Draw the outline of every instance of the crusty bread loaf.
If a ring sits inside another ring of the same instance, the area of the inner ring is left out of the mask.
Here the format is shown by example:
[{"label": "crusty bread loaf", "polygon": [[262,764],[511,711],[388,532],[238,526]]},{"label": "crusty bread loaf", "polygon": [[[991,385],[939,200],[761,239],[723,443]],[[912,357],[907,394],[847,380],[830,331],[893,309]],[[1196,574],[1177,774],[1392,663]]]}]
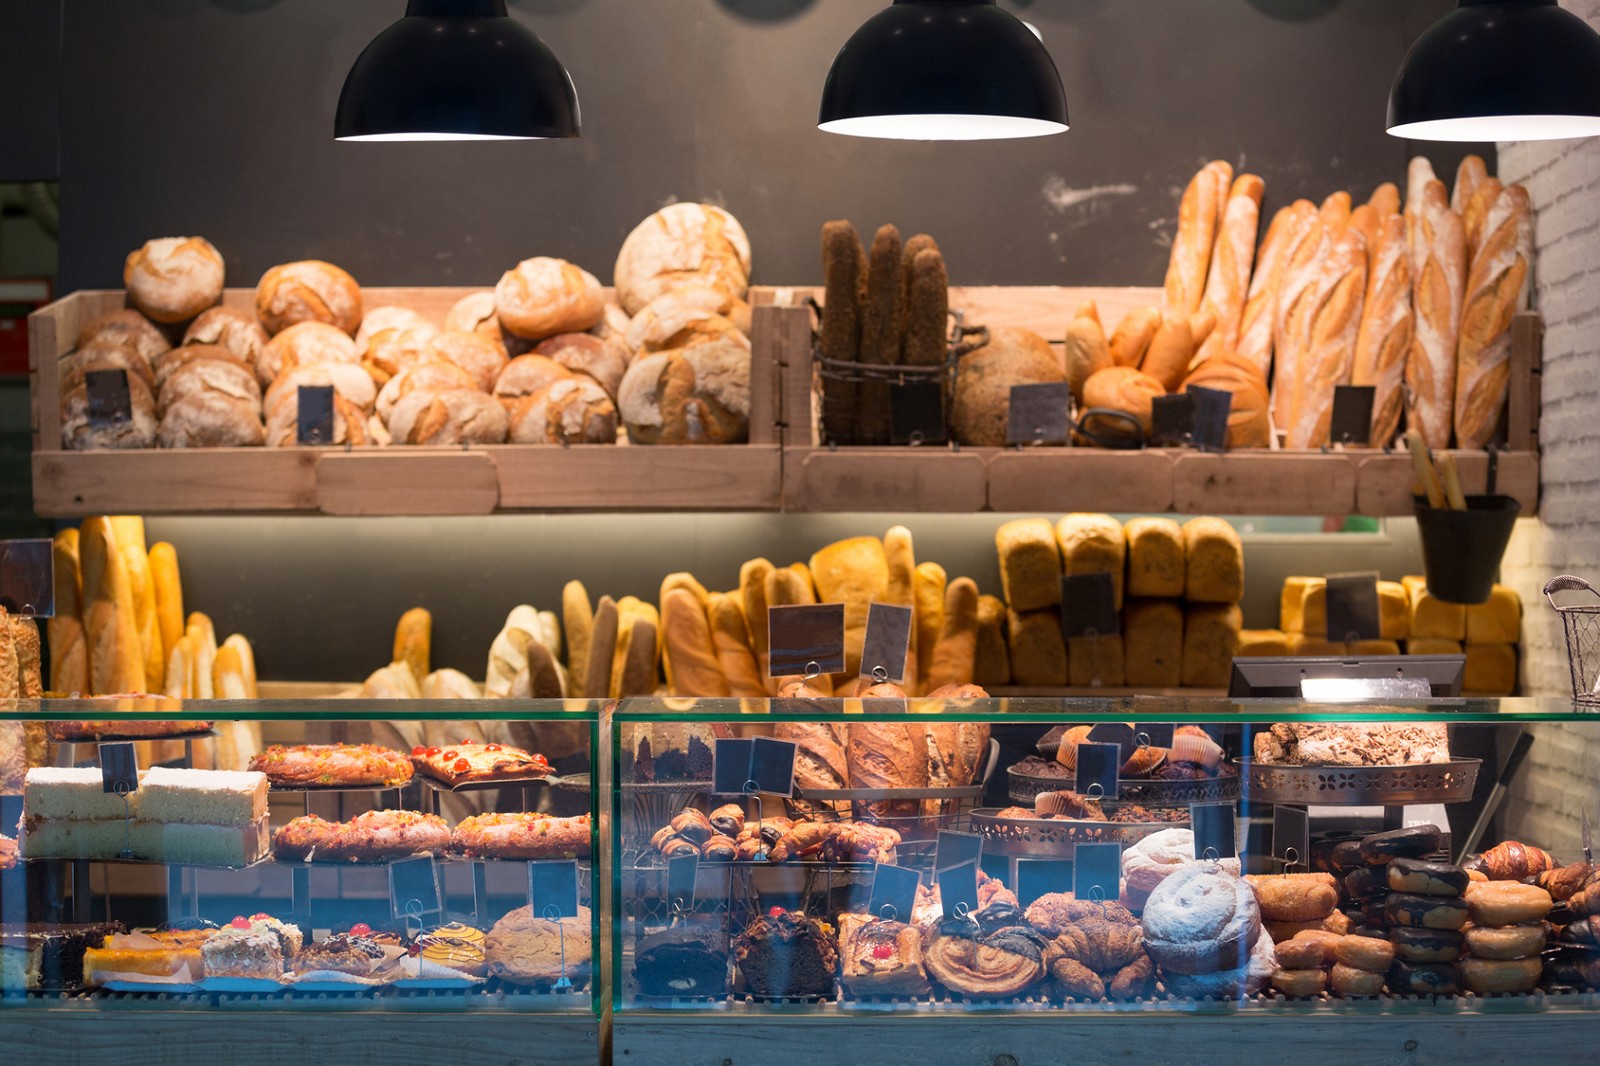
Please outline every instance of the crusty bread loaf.
[{"label": "crusty bread loaf", "polygon": [[1178,601],[1163,599],[1130,599],[1123,610],[1123,639],[1125,658],[1125,681],[1128,686],[1144,689],[1174,688],[1179,686],[1182,675],[1184,612]]},{"label": "crusty bread loaf", "polygon": [[1216,603],[1239,603],[1243,596],[1244,582],[1244,566],[1242,542],[1236,529],[1224,519],[1203,516],[1192,519],[1183,525],[1186,562],[1186,598],[1193,602]]},{"label": "crusty bread loaf", "polygon": [[579,266],[558,258],[535,257],[523,261],[502,276],[495,289],[496,309],[502,328],[524,339],[537,340],[563,333],[585,331],[598,324],[603,316],[604,293],[597,279]]},{"label": "crusty bread loaf", "polygon": [[[1236,351],[1241,320],[1250,285],[1260,218],[1260,208],[1265,189],[1264,181],[1254,174],[1242,174],[1234,180],[1230,189],[1214,244],[1201,309],[1215,315],[1215,326],[1197,353],[1201,360]],[[1165,382],[1170,392],[1177,384]]]},{"label": "crusty bread loaf", "polygon": [[773,564],[764,557],[744,562],[740,570],[740,589],[743,613],[750,631],[752,647],[755,652],[759,675],[769,695],[776,695],[776,689],[768,672],[769,658],[768,604],[766,597],[766,577],[774,571]]},{"label": "crusty bread loaf", "polygon": [[[866,254],[854,226],[847,219],[824,223],[822,234],[822,255],[825,281],[824,302],[821,325],[821,351],[824,358],[846,363],[859,361],[862,327],[861,297],[868,271]],[[827,377],[823,382],[822,419],[828,441],[844,445],[856,444],[858,434],[858,403],[859,383],[839,375]]]},{"label": "crusty bread loaf", "polygon": [[1125,412],[1137,418],[1147,437],[1153,430],[1153,402],[1155,398],[1166,395],[1166,390],[1157,379],[1130,366],[1116,366],[1093,374],[1085,384],[1084,404],[1089,408],[1106,408]]},{"label": "crusty bread loaf", "polygon": [[575,375],[553,382],[522,400],[510,415],[508,438],[511,443],[543,445],[611,444],[617,440],[617,411],[610,397],[599,383],[586,376]]},{"label": "crusty bread loaf", "polygon": [[946,685],[963,685],[972,683],[975,666],[978,630],[979,590],[971,578],[959,577],[949,582],[946,589],[944,617],[924,685],[929,692]]},{"label": "crusty bread loaf", "polygon": [[1366,289],[1367,255],[1365,240],[1356,228],[1324,225],[1316,278],[1290,307],[1284,337],[1294,369],[1286,420],[1286,447],[1293,449],[1314,449],[1327,442],[1335,387],[1350,381]]},{"label": "crusty bread loaf", "polygon": [[200,237],[154,238],[127,256],[123,276],[129,297],[139,310],[155,321],[169,323],[185,322],[220,301],[224,286],[225,267],[222,256],[210,242]]},{"label": "crusty bread loaf", "polygon": [[74,347],[78,352],[93,345],[125,346],[133,349],[148,362],[153,362],[172,347],[166,336],[138,310],[123,308],[93,318],[79,330]]},{"label": "crusty bread loaf", "polygon": [[796,745],[795,768],[795,784],[804,790],[839,789],[849,787],[848,759],[845,748],[847,733],[846,727],[836,723],[779,722],[773,725],[774,739],[792,742]]},{"label": "crusty bread loaf", "polygon": [[1218,229],[1226,207],[1233,174],[1232,166],[1222,161],[1213,161],[1202,168],[1191,180],[1182,197],[1178,223],[1165,284],[1167,310],[1187,314],[1199,310],[1204,296],[1209,267]]},{"label": "crusty bread loaf", "polygon": [[[925,788],[928,784],[928,761],[926,743],[921,728],[893,722],[857,722],[850,725],[847,742],[847,769],[850,788],[883,789]],[[896,819],[920,817],[920,801],[916,800],[855,802],[855,820],[864,822],[896,824]]]},{"label": "crusty bread loaf", "polygon": [[1050,522],[1044,518],[1014,519],[1001,525],[995,535],[1004,599],[1011,609],[1024,612],[1037,610],[1060,603],[1062,568],[1060,549]]},{"label": "crusty bread loaf", "polygon": [[1185,589],[1185,549],[1182,529],[1175,520],[1163,517],[1142,517],[1129,520],[1123,529],[1127,545],[1127,560],[1125,594],[1129,597],[1182,597]]},{"label": "crusty bread loaf", "polygon": [[1467,278],[1457,356],[1454,426],[1458,448],[1481,449],[1490,442],[1500,421],[1508,390],[1510,369],[1512,317],[1524,306],[1533,257],[1532,210],[1526,189],[1515,185],[1504,188],[1488,209]]},{"label": "crusty bread loaf", "polygon": [[617,645],[619,615],[615,601],[608,595],[603,595],[595,608],[593,625],[590,632],[588,656],[583,674],[584,684],[582,695],[587,699],[605,699],[610,696],[612,669]]},{"label": "crusty bread loaf", "polygon": [[859,675],[869,608],[872,602],[883,602],[888,590],[889,570],[883,542],[874,537],[865,536],[846,539],[824,547],[811,556],[809,566],[819,602],[844,604],[845,673],[835,681],[841,684]]},{"label": "crusty bread loaf", "polygon": [[1310,201],[1302,200],[1278,211],[1270,224],[1256,259],[1245,304],[1241,312],[1235,354],[1253,364],[1265,378],[1270,372],[1273,347],[1273,325],[1278,293],[1282,283],[1283,271],[1296,229],[1304,226],[1316,211]]},{"label": "crusty bread loaf", "polygon": [[[427,352],[430,357],[455,365],[468,373],[472,377],[475,388],[490,393],[509,360],[505,345],[481,333],[462,331],[442,331],[434,334],[427,344]],[[590,337],[596,345],[603,345],[598,339]],[[617,375],[619,381],[621,370],[619,365]]]},{"label": "crusty bread loaf", "polygon": [[670,689],[673,695],[710,698],[727,698],[732,694],[719,663],[706,610],[691,592],[678,587],[664,597],[661,607],[662,630],[665,640],[665,659]]},{"label": "crusty bread loaf", "polygon": [[144,658],[135,603],[135,591],[116,532],[109,518],[91,517],[81,525],[80,552],[83,587],[84,626],[88,647],[89,691],[96,695],[136,693],[145,690]]},{"label": "crusty bread loaf", "polygon": [[1370,443],[1378,448],[1387,445],[1397,434],[1403,407],[1403,384],[1406,360],[1411,347],[1413,331],[1411,270],[1403,217],[1393,214],[1381,221],[1376,242],[1369,249],[1369,275],[1350,383],[1375,388]]},{"label": "crusty bread loaf", "polygon": [[[356,364],[361,362],[363,354],[347,334],[336,326],[320,321],[306,321],[289,326],[274,336],[265,347],[256,365],[258,379],[264,387],[269,387],[282,373],[295,367],[322,364]],[[399,331],[392,331],[376,336],[372,343],[400,336]],[[400,364],[397,360],[386,368],[392,375]],[[413,361],[422,361],[420,353]]]},{"label": "crusty bread loaf", "polygon": [[439,391],[417,390],[402,398],[392,410],[388,425],[395,444],[427,445],[435,446],[505,443],[508,431],[508,417],[504,408],[487,394],[473,389],[454,389]]},{"label": "crusty bread loaf", "polygon": [[981,594],[979,601],[973,684],[988,688],[1010,684],[1011,672],[1006,632],[1007,609],[1005,603],[997,597]]},{"label": "crusty bread loaf", "polygon": [[57,532],[53,544],[55,603],[55,614],[47,623],[50,657],[49,687],[51,691],[65,695],[90,693],[88,651],[83,618],[82,584],[79,563],[80,532],[74,528]]},{"label": "crusty bread loaf", "polygon": [[645,218],[622,243],[613,273],[619,301],[629,315],[634,315],[665,292],[691,283],[712,288],[735,298],[743,297],[749,285],[752,262],[750,242],[739,222],[730,213],[712,204],[675,203]]},{"label": "crusty bread loaf", "polygon": [[[431,361],[405,367],[387,381],[377,395],[374,407],[376,415],[387,424],[399,400],[419,390],[435,392],[459,389],[476,389],[475,379],[463,369],[447,362]],[[507,411],[514,411],[517,404],[510,404]]]},{"label": "crusty bread loaf", "polygon": [[[1140,364],[1140,371],[1160,382],[1166,392],[1176,392],[1182,385],[1191,363],[1196,357],[1196,346],[1192,327],[1187,316],[1168,314],[1155,334]],[[1220,331],[1213,330],[1211,336],[1216,337]]]},{"label": "crusty bread loaf", "polygon": [[[552,383],[573,376],[568,368],[545,355],[537,354],[526,354],[510,360],[497,379],[492,393],[509,411],[513,410],[526,398]],[[430,373],[429,367],[413,368],[412,373]]]},{"label": "crusty bread loaf", "polygon": [[714,592],[711,596],[708,612],[713,644],[719,666],[732,696],[738,698],[763,698],[767,695],[764,679],[757,662],[748,627],[738,595]]},{"label": "crusty bread loaf", "polygon": [[[585,375],[598,383],[614,401],[632,355],[625,342],[617,337],[600,338],[588,333],[566,333],[545,339],[535,349],[535,354],[547,357],[576,374]],[[492,392],[498,377],[484,388]],[[502,372],[505,363],[501,360]]]},{"label": "crusty bread loaf", "polygon": [[1378,185],[1367,202],[1376,212],[1380,222],[1391,216],[1399,214],[1401,210],[1400,192],[1397,185],[1392,182],[1385,182]]},{"label": "crusty bread loaf", "polygon": [[929,561],[917,564],[914,580],[916,644],[918,657],[917,675],[922,692],[932,691],[927,681],[932,669],[933,657],[943,625],[947,577],[946,571],[937,563]]},{"label": "crusty bread loaf", "polygon": [[495,308],[495,295],[493,291],[481,291],[464,296],[454,304],[446,315],[445,328],[450,330],[478,332],[504,344],[508,343],[508,335],[502,330]]},{"label": "crusty bread loaf", "polygon": [[1233,657],[1237,654],[1243,614],[1237,604],[1209,604],[1190,603],[1185,611],[1181,681],[1184,687],[1224,688],[1228,687]]},{"label": "crusty bread loaf", "polygon": [[157,434],[157,441],[162,448],[260,447],[265,443],[266,435],[259,405],[246,399],[238,398],[202,382],[166,403]]},{"label": "crusty bread loaf", "polygon": [[306,260],[279,265],[268,270],[259,281],[255,295],[257,316],[268,333],[274,335],[299,322],[318,321],[333,325],[352,336],[360,326],[362,315],[362,297],[359,285],[349,273],[330,263],[314,260]]},{"label": "crusty bread loaf", "polygon": [[1160,308],[1149,306],[1134,309],[1126,314],[1112,334],[1108,342],[1108,349],[1112,366],[1135,368],[1140,366],[1148,349],[1164,319]]},{"label": "crusty bread loaf", "polygon": [[991,326],[989,344],[963,356],[959,362],[951,420],[953,433],[960,444],[977,447],[1000,447],[1006,444],[1011,387],[1019,385],[1053,383],[1065,380],[1061,363],[1043,337],[1027,329]]},{"label": "crusty bread loaf", "polygon": [[1007,638],[1013,683],[1021,686],[1038,687],[1059,687],[1067,684],[1068,672],[1067,650],[1060,623],[1059,608],[1051,608],[1029,612],[1008,611],[1007,620]]},{"label": "crusty bread loaf", "polygon": [[[79,366],[82,373],[76,384],[62,381],[64,389],[61,400],[61,446],[67,450],[136,449],[153,447],[157,440],[159,424],[154,396],[141,375],[111,363],[99,361]],[[125,421],[90,423],[87,374],[102,370],[122,370],[127,376],[131,418]]]},{"label": "crusty bread loaf", "polygon": [[1059,520],[1054,529],[1055,539],[1060,552],[1063,572],[1067,577],[1095,573],[1108,573],[1111,577],[1115,608],[1121,610],[1127,550],[1126,536],[1121,524],[1109,515],[1092,513],[1071,513]]},{"label": "crusty bread loaf", "polygon": [[1268,385],[1253,362],[1223,352],[1203,362],[1187,376],[1182,388],[1199,387],[1228,392],[1232,397],[1227,424],[1226,447],[1230,450],[1271,447],[1271,414]]},{"label": "crusty bread loaf", "polygon": [[[380,441],[374,437],[374,430],[383,430],[382,422],[349,400],[336,384],[333,399],[332,437],[328,444],[362,447],[388,442],[387,438]],[[298,445],[298,414],[299,386],[292,389],[280,390],[276,400],[268,403],[266,410],[265,441],[268,447],[292,447]],[[279,382],[303,374],[326,371],[329,367],[300,367],[285,374]],[[347,368],[366,377],[359,367]],[[317,384],[306,380],[306,385]]]},{"label": "crusty bread loaf", "polygon": [[1108,341],[1092,300],[1082,308],[1068,326],[1065,342],[1065,367],[1068,381],[1075,401],[1082,405],[1084,384],[1096,372],[1114,365],[1110,353]]},{"label": "crusty bread loaf", "polygon": [[1457,352],[1467,271],[1466,238],[1462,220],[1449,206],[1443,183],[1435,181],[1427,184],[1412,233],[1414,326],[1413,341],[1406,363],[1405,380],[1413,398],[1407,425],[1420,431],[1428,448],[1448,448],[1454,420]]},{"label": "crusty bread loaf", "polygon": [[358,350],[365,350],[375,335],[382,332],[414,330],[425,336],[430,336],[438,331],[437,325],[425,315],[412,308],[395,305],[382,305],[366,309],[354,337],[355,344]]},{"label": "crusty bread loaf", "polygon": [[616,404],[627,429],[631,444],[704,444],[741,443],[748,438],[750,351],[739,344],[724,340],[636,358],[623,378]]}]

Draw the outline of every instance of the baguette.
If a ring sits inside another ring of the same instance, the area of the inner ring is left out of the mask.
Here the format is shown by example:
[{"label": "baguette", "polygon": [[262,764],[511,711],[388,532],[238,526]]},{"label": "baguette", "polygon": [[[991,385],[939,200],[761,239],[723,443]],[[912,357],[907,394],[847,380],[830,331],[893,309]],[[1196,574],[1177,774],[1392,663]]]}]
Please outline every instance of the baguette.
[{"label": "baguette", "polygon": [[134,590],[110,518],[94,517],[84,521],[80,535],[84,604],[84,627],[88,646],[89,692],[95,695],[137,693],[145,688],[143,653],[134,603]]},{"label": "baguette", "polygon": [[971,578],[959,577],[947,585],[943,624],[935,648],[925,686],[929,692],[947,685],[964,685],[972,683],[976,656],[979,592],[976,584]]},{"label": "baguette", "polygon": [[1272,398],[1274,423],[1281,428],[1288,424],[1299,372],[1300,349],[1289,337],[1291,315],[1304,304],[1320,278],[1326,231],[1320,212],[1308,202],[1303,221],[1293,229],[1291,243],[1286,247],[1281,281],[1273,314],[1273,353]]},{"label": "baguette", "polygon": [[1075,401],[1081,405],[1083,401],[1083,387],[1088,378],[1098,371],[1115,365],[1110,354],[1109,344],[1094,304],[1090,301],[1068,325],[1065,342],[1065,367],[1067,378]]},{"label": "baguette", "polygon": [[719,663],[711,628],[705,608],[688,589],[674,588],[664,596],[661,606],[661,620],[665,646],[665,661],[671,694],[685,697],[728,698],[733,694]]},{"label": "baguette", "polygon": [[191,653],[187,685],[191,698],[211,699],[215,697],[214,678],[214,668],[218,647],[213,623],[208,616],[200,612],[191,612],[187,621],[185,636],[191,640]]},{"label": "baguette", "polygon": [[776,696],[776,685],[769,675],[768,616],[766,593],[766,578],[774,569],[772,563],[764,557],[744,562],[740,570],[740,593],[743,613],[757,660],[758,674],[769,696]]},{"label": "baguette", "polygon": [[[655,691],[656,670],[664,651],[663,629],[658,609],[634,596],[626,596],[617,602],[617,638],[610,683],[613,698],[621,698],[626,695],[648,695]],[[630,667],[630,658],[634,672],[631,678],[636,687],[645,684],[644,674],[649,673],[648,687],[628,692],[623,692],[623,679]],[[648,635],[654,643],[648,648],[635,642],[643,640]],[[648,623],[648,630],[637,630],[639,623]],[[649,669],[645,671],[646,659]]]},{"label": "baguette", "polygon": [[594,611],[585,586],[579,580],[571,580],[564,586],[562,594],[562,613],[568,648],[568,675],[570,690],[579,697],[588,691],[585,680],[594,621]]},{"label": "baguette", "polygon": [[161,630],[158,618],[154,582],[144,541],[143,519],[112,518],[117,532],[119,550],[123,555],[132,592],[145,680],[137,691],[154,693],[164,681],[165,663]]},{"label": "baguette", "polygon": [[1325,227],[1333,229],[1344,228],[1350,224],[1352,212],[1352,198],[1349,192],[1341,190],[1331,194],[1324,200],[1319,209],[1319,214]]},{"label": "baguette", "polygon": [[759,698],[767,696],[766,689],[751,642],[750,633],[737,595],[718,593],[712,595],[708,612],[712,641],[717,661],[732,696],[739,698]]},{"label": "baguette", "polygon": [[1427,251],[1426,242],[1421,239],[1420,232],[1428,184],[1438,180],[1430,161],[1425,157],[1419,156],[1411,159],[1408,165],[1407,188],[1403,214],[1405,219],[1408,245],[1411,253],[1413,279],[1419,277]]},{"label": "baguette", "polygon": [[1368,204],[1364,204],[1355,208],[1351,213],[1349,221],[1350,227],[1356,230],[1362,235],[1369,253],[1369,261],[1371,251],[1375,246],[1379,237],[1380,217],[1375,208]]},{"label": "baguette", "polygon": [[218,699],[236,700],[249,698],[245,669],[237,648],[225,644],[218,649],[213,669],[213,689]]},{"label": "baguette", "polygon": [[692,573],[681,571],[668,574],[662,581],[658,602],[664,605],[667,594],[675,589],[682,589],[691,593],[703,609],[709,606],[710,593]]},{"label": "baguette", "polygon": [[1233,171],[1231,165],[1221,160],[1206,164],[1191,180],[1181,199],[1178,229],[1173,241],[1171,256],[1165,283],[1166,309],[1171,312],[1190,314],[1200,309],[1204,295],[1213,248],[1227,202]]},{"label": "baguette", "polygon": [[1377,240],[1369,250],[1369,273],[1351,380],[1356,386],[1372,386],[1375,390],[1372,413],[1370,444],[1376,447],[1386,446],[1397,435],[1403,407],[1403,383],[1406,361],[1413,335],[1412,282],[1403,219],[1396,214],[1383,219]]},{"label": "baguette", "polygon": [[1524,303],[1533,254],[1532,211],[1527,191],[1519,185],[1506,187],[1486,215],[1483,237],[1473,258],[1466,286],[1458,347],[1454,424],[1457,448],[1482,449],[1492,440],[1507,397],[1510,368],[1512,318]]},{"label": "baguette", "polygon": [[1401,209],[1399,188],[1392,182],[1384,182],[1376,187],[1368,202],[1369,206],[1373,207],[1381,220],[1400,213]]},{"label": "baguette", "polygon": [[615,601],[608,595],[603,595],[595,610],[589,636],[588,656],[583,673],[582,697],[589,699],[607,699],[610,695],[610,683],[618,636],[618,613]]},{"label": "baguette", "polygon": [[1011,672],[1005,627],[1007,611],[1004,602],[995,596],[981,595],[979,600],[973,683],[986,688],[1010,684]]},{"label": "baguette", "polygon": [[49,686],[52,691],[66,696],[90,694],[88,647],[85,635],[79,553],[80,536],[78,529],[66,529],[55,535],[53,547],[55,595],[55,614],[47,623],[50,658]]},{"label": "baguette", "polygon": [[1476,257],[1485,240],[1489,212],[1499,200],[1504,190],[1502,183],[1496,178],[1488,177],[1476,186],[1464,210],[1460,211],[1465,231],[1469,263]]},{"label": "baguette", "polygon": [[1485,161],[1477,154],[1469,154],[1463,158],[1458,166],[1456,180],[1451,197],[1451,208],[1459,214],[1464,214],[1477,188],[1489,178]]},{"label": "baguette", "polygon": [[[0,701],[10,701],[20,698],[21,684],[21,666],[10,622],[10,615],[4,607],[0,605]],[[8,754],[4,749],[0,747],[0,758]],[[20,728],[17,735],[20,740]]]},{"label": "baguette", "polygon": [[1136,309],[1125,315],[1110,339],[1108,347],[1112,366],[1119,367],[1137,368],[1141,363],[1148,348],[1163,320],[1161,309],[1151,306]]},{"label": "baguette", "polygon": [[406,611],[398,621],[395,632],[391,661],[405,663],[417,678],[419,684],[430,672],[432,616],[425,608],[417,607]]},{"label": "baguette", "polygon": [[616,682],[616,699],[653,695],[657,682],[657,657],[658,625],[648,617],[636,616],[624,634],[621,663]]},{"label": "baguette", "polygon": [[1285,427],[1287,449],[1313,449],[1327,443],[1335,386],[1350,382],[1367,281],[1367,254],[1364,239],[1354,227],[1326,226],[1317,279],[1292,309],[1286,331],[1295,369]]},{"label": "baguette", "polygon": [[[869,256],[865,300],[863,306],[860,363],[892,365],[901,359],[904,330],[903,285],[901,278],[901,237],[895,226],[887,224],[877,230]],[[860,435],[859,444],[885,444],[889,443],[888,382],[868,380],[859,386]]]},{"label": "baguette", "polygon": [[[1191,361],[1205,356],[1197,356],[1193,332],[1189,319],[1185,316],[1168,314],[1152,339],[1139,367],[1142,372],[1158,381],[1167,393],[1175,392],[1181,387],[1189,369]],[[1214,330],[1211,336],[1216,337],[1222,330]]]},{"label": "baguette", "polygon": [[1235,349],[1237,354],[1258,368],[1264,379],[1270,374],[1273,351],[1273,326],[1278,297],[1291,248],[1297,241],[1297,235],[1307,227],[1316,214],[1315,207],[1308,200],[1302,200],[1277,212],[1269,227],[1257,258],[1245,304],[1242,310]]},{"label": "baguette", "polygon": [[259,699],[259,685],[253,649],[247,638],[240,634],[232,634],[223,643],[218,653],[220,659],[222,649],[230,649],[237,658],[238,667],[246,694],[244,698]]},{"label": "baguette", "polygon": [[158,628],[164,657],[170,654],[170,650],[183,635],[185,626],[180,574],[176,550],[170,543],[159,542],[151,546],[148,556],[150,572],[154,588]]},{"label": "baguette", "polygon": [[1411,348],[1407,357],[1405,379],[1412,398],[1407,424],[1419,430],[1427,447],[1441,449],[1449,446],[1453,423],[1457,349],[1466,278],[1466,239],[1462,219],[1449,207],[1443,182],[1428,183],[1414,232],[1413,257],[1414,330]]},{"label": "baguette", "polygon": [[[939,366],[945,363],[948,354],[949,288],[947,268],[943,257],[936,246],[924,247],[913,256],[909,255],[919,238],[915,237],[907,245],[905,313],[905,333],[901,363],[912,366]],[[925,238],[931,246],[931,238]]]},{"label": "baguette", "polygon": [[915,623],[917,655],[917,673],[923,692],[932,691],[926,680],[931,674],[934,653],[943,624],[947,578],[946,571],[937,563],[929,561],[918,564],[914,573]]},{"label": "baguette", "polygon": [[193,668],[192,664],[195,654],[195,640],[186,633],[177,642],[170,653],[163,691],[166,697],[174,699],[183,699],[192,698],[189,688]]},{"label": "baguette", "polygon": [[[1215,326],[1197,352],[1201,361],[1236,349],[1241,320],[1250,284],[1260,220],[1260,209],[1265,187],[1262,178],[1252,174],[1243,174],[1233,181],[1216,238],[1201,309],[1215,314]],[[1168,383],[1169,391],[1177,386]]]},{"label": "baguette", "polygon": [[883,543],[887,564],[888,582],[882,602],[888,605],[910,608],[913,613],[913,621],[908,638],[907,659],[903,665],[902,686],[909,694],[919,691],[917,632],[915,622],[915,577],[916,567],[913,538],[910,530],[898,524],[885,532]]},{"label": "baguette", "polygon": [[[824,307],[821,323],[820,349],[824,358],[847,363],[859,361],[861,342],[861,292],[866,280],[866,256],[857,232],[847,220],[826,222],[822,230],[822,251],[825,281]],[[859,393],[858,382],[829,377],[823,382],[822,417],[829,441],[845,445],[856,444]]]}]

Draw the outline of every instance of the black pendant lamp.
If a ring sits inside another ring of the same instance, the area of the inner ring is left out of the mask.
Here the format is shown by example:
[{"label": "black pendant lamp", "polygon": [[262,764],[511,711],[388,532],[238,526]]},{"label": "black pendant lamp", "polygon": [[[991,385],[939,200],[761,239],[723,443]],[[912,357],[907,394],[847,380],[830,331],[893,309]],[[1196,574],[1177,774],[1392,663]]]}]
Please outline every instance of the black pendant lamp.
[{"label": "black pendant lamp", "polygon": [[339,140],[400,141],[572,138],[579,136],[580,118],[576,91],[564,66],[538,37],[508,15],[505,0],[408,0],[406,15],[377,36],[358,57],[345,82],[336,113],[335,136]]},{"label": "black pendant lamp", "polygon": [[918,140],[969,140],[1033,137],[1065,132],[1069,126],[1065,93],[1053,59],[1033,30],[997,6],[996,0],[894,0],[893,5],[867,21],[846,43],[834,61],[823,90],[818,127],[826,132],[865,137]]},{"label": "black pendant lamp", "polygon": [[1486,142],[1600,136],[1600,35],[1580,17],[1559,7],[1557,0],[1460,0],[1458,9],[1434,24],[1416,41],[1405,58],[1391,92],[1388,111],[1388,133],[1410,139]]}]

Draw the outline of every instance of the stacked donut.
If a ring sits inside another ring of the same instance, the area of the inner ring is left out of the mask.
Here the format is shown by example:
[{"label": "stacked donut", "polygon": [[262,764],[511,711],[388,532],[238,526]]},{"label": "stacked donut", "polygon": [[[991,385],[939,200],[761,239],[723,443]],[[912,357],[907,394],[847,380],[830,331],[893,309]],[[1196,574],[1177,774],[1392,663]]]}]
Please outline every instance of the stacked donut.
[{"label": "stacked donut", "polygon": [[1193,862],[1170,873],[1151,891],[1142,915],[1145,948],[1158,965],[1168,990],[1180,996],[1226,999],[1252,995],[1265,987],[1277,965],[1272,938],[1263,928],[1255,894],[1246,880],[1213,862]]},{"label": "stacked donut", "polygon": [[1460,962],[1461,979],[1467,988],[1479,994],[1528,992],[1538,986],[1543,970],[1541,956],[1547,941],[1546,917],[1554,904],[1549,892],[1535,885],[1507,880],[1472,882],[1465,888],[1465,902],[1472,919],[1464,934],[1468,956]]},{"label": "stacked donut", "polygon": [[1255,895],[1265,925],[1274,942],[1278,969],[1272,979],[1273,986],[1287,996],[1311,996],[1321,994],[1327,987],[1327,942],[1320,937],[1299,941],[1294,940],[1302,933],[1338,936],[1329,929],[1330,919],[1337,914],[1338,894],[1335,879],[1326,872],[1252,876],[1246,879]]}]

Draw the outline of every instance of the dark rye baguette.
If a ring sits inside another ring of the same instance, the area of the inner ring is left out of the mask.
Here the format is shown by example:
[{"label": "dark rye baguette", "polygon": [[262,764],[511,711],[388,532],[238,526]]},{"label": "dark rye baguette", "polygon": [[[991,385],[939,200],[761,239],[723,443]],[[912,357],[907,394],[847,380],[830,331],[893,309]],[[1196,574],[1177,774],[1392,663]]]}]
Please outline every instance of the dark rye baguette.
[{"label": "dark rye baguette", "polygon": [[[824,223],[822,234],[822,251],[825,285],[821,330],[821,352],[825,359],[852,362],[859,360],[861,339],[861,292],[865,282],[866,256],[858,235],[852,224],[844,219]],[[823,384],[823,422],[829,441],[845,445],[855,443],[859,388],[857,382],[828,377]]]},{"label": "dark rye baguette", "polygon": [[[868,275],[863,312],[860,362],[870,364],[894,365],[900,361],[904,328],[901,240],[898,229],[893,224],[886,224],[877,231],[868,260]],[[860,444],[885,444],[889,443],[888,390],[887,381],[865,381],[860,387]]]}]

